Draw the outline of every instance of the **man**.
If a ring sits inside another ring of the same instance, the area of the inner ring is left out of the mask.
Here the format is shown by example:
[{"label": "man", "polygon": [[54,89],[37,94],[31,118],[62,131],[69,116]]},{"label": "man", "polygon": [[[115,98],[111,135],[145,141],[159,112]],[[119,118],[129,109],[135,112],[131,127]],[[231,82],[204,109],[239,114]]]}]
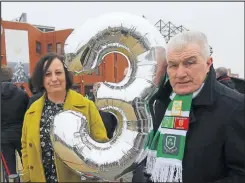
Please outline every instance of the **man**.
[{"label": "man", "polygon": [[29,98],[25,91],[24,91],[12,83],[11,84],[12,74],[11,69],[7,67],[2,67],[1,69],[2,73],[1,78],[1,150],[6,161],[8,169],[10,174],[16,174],[16,156],[15,152],[16,150],[21,158],[21,136],[22,128],[24,117],[26,111]]},{"label": "man", "polygon": [[215,183],[221,183],[226,182],[239,183],[245,181],[244,174],[244,141],[245,137],[244,128],[244,95],[238,93],[228,88],[221,84],[216,80],[212,57],[209,56],[209,48],[206,36],[202,32],[188,31],[175,36],[167,43],[167,72],[169,79],[159,90],[153,98],[158,101],[155,105],[155,114],[153,114],[153,130],[149,133],[149,137],[146,143],[146,148],[147,156],[140,166],[134,172],[133,182],[163,182],[206,183],[210,182]]},{"label": "man", "polygon": [[228,75],[228,71],[227,69],[223,67],[220,67],[216,69],[216,77],[219,82],[232,89],[235,89],[235,85],[231,79]]},{"label": "man", "polygon": [[[100,110],[99,111],[99,112],[105,127],[107,132],[107,136],[110,140],[112,138],[115,130],[117,126],[117,121],[116,117],[112,114],[108,112]],[[100,82],[98,82],[94,84],[93,88],[92,92],[93,90],[93,96],[91,100],[94,102],[96,101],[97,91],[100,86]]]},{"label": "man", "polygon": [[155,52],[155,58],[157,62],[156,78],[155,76],[154,81],[154,82],[157,86],[161,84],[161,82],[163,82],[165,80],[167,67],[166,56],[166,51],[165,49],[161,47],[157,47],[154,52]]}]

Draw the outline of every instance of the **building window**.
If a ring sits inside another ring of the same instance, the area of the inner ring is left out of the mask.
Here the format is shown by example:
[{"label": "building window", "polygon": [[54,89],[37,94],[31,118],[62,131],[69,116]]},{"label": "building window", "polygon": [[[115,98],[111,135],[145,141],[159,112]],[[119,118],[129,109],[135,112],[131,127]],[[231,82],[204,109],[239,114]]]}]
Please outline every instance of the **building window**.
[{"label": "building window", "polygon": [[102,64],[101,75],[104,76],[105,65],[105,61],[103,59]]},{"label": "building window", "polygon": [[57,43],[56,46],[56,50],[57,54],[61,55],[62,53],[62,48],[61,43]]},{"label": "building window", "polygon": [[48,52],[52,52],[53,48],[52,50],[52,43],[51,43],[47,45],[47,50]]},{"label": "building window", "polygon": [[85,85],[84,90],[84,96],[89,99],[94,101],[93,90],[93,85]]},{"label": "building window", "polygon": [[100,67],[98,65],[97,68],[95,70],[96,75],[100,75]]},{"label": "building window", "polygon": [[42,53],[41,48],[41,43],[38,41],[36,41],[36,53],[42,54],[40,53]]},{"label": "building window", "polygon": [[117,80],[117,69],[118,68],[114,67],[114,79]]},{"label": "building window", "polygon": [[114,53],[114,79],[117,80],[117,73],[118,75],[117,70],[117,53]]}]

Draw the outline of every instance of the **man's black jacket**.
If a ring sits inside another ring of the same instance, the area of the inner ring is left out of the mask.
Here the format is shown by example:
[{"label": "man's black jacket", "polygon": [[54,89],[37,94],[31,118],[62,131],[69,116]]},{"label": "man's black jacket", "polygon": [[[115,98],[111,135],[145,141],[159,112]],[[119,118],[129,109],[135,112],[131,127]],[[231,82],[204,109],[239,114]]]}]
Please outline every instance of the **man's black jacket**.
[{"label": "man's black jacket", "polygon": [[229,76],[225,75],[226,76],[222,76],[216,79],[219,81],[219,82],[232,89],[235,89],[235,84],[234,83]]},{"label": "man's black jacket", "polygon": [[[189,129],[186,138],[186,143],[183,161],[182,160],[183,170],[183,183],[203,183],[205,182],[210,183],[224,183],[228,182],[235,183],[240,183],[245,181],[244,163],[245,153],[245,148],[244,143],[245,139],[244,122],[244,95],[237,92],[219,83],[216,79],[213,67],[211,67],[209,75],[203,88],[197,97],[193,99],[190,117]],[[151,104],[151,111],[153,118],[153,125],[155,131],[158,129],[167,107],[170,101],[169,96],[172,91],[169,81],[163,86],[162,86],[152,99]],[[142,172],[145,161],[144,160],[134,173],[133,182],[150,182],[149,178]]]},{"label": "man's black jacket", "polygon": [[27,109],[27,105],[29,100],[29,98],[26,92],[21,89],[14,84],[10,82],[1,82],[1,135],[1,142],[3,143],[7,143],[13,140],[20,140],[21,136],[22,127],[25,113]]}]

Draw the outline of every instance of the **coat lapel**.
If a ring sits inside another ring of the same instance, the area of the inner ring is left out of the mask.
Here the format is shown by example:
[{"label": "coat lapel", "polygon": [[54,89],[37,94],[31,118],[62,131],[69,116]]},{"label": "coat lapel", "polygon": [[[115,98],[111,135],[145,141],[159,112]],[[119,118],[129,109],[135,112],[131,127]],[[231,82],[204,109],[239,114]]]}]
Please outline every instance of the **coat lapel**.
[{"label": "coat lapel", "polygon": [[86,106],[86,103],[82,97],[76,97],[75,93],[77,92],[70,90],[69,90],[67,94],[67,95],[64,105],[64,110],[70,110],[79,111],[77,110]]},{"label": "coat lapel", "polygon": [[190,112],[190,124],[196,122],[196,118],[194,113],[192,109]]},{"label": "coat lapel", "polygon": [[28,111],[28,121],[30,121],[28,125],[32,126],[29,128],[33,130],[31,131],[32,135],[31,137],[33,138],[32,140],[35,144],[36,148],[38,152],[41,152],[40,145],[40,122],[43,108],[45,99],[45,94],[35,102]]}]

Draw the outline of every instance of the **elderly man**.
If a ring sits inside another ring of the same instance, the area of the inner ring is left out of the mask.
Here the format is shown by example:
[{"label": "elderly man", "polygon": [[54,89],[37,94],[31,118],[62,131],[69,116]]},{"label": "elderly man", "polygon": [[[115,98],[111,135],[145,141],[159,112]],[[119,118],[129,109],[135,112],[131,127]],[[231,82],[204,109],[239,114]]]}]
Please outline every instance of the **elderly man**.
[{"label": "elderly man", "polygon": [[235,89],[235,85],[231,79],[228,75],[228,71],[227,69],[223,67],[220,67],[216,69],[216,77],[219,82],[232,89]]},{"label": "elderly man", "polygon": [[223,182],[230,182],[234,183],[244,182],[244,157],[245,153],[244,142],[245,137],[244,128],[244,96],[232,90],[217,82],[214,69],[212,65],[213,61],[209,54],[209,48],[206,36],[203,33],[195,31],[189,31],[174,36],[169,42],[166,49],[167,55],[167,71],[169,80],[163,84],[153,98],[158,101],[155,105],[155,114],[153,114],[153,130],[149,133],[145,148],[147,155],[142,164],[138,167],[134,173],[133,182],[182,182],[186,183]]}]

